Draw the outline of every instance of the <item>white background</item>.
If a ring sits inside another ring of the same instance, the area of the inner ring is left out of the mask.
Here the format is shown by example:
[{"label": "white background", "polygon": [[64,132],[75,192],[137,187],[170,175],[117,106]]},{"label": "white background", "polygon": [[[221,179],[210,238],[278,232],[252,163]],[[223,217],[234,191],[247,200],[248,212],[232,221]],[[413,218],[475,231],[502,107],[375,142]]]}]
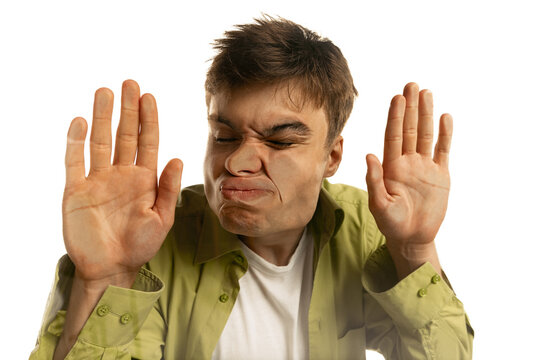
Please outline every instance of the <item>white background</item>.
[{"label": "white background", "polygon": [[[450,112],[454,118],[454,135],[450,160],[452,187],[447,215],[437,238],[441,261],[459,298],[463,301],[477,335],[474,344],[475,359],[530,359],[538,355],[538,269],[539,143],[540,98],[539,11],[530,3],[522,1],[394,1],[248,1],[183,2],[139,1],[13,1],[0,4],[0,139],[2,208],[0,234],[3,277],[0,330],[0,359],[26,359],[34,346],[57,260],[63,253],[61,202],[64,183],[64,155],[67,130],[72,117],[82,116],[91,121],[93,92],[102,85],[111,88],[119,101],[121,82],[129,77],[138,81],[143,92],[151,92],[157,99],[160,117],[160,145],[159,174],[168,160],[177,156],[185,162],[183,186],[201,182],[206,129],[203,81],[212,53],[209,43],[235,24],[249,22],[263,12],[288,18],[331,38],[345,54],[360,94],[345,132],[345,156],[339,171],[331,181],[352,184],[365,189],[365,155],[370,152],[382,157],[384,128],[389,101],[409,80],[434,91],[435,113]],[[119,118],[116,105],[112,131],[114,135]]]}]

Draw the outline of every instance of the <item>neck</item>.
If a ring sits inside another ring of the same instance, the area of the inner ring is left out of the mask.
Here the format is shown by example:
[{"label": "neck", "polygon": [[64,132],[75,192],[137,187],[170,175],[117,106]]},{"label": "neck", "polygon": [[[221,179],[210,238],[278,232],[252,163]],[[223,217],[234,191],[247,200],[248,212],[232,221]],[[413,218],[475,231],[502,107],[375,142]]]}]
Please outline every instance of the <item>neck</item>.
[{"label": "neck", "polygon": [[298,245],[304,230],[303,228],[283,233],[273,234],[268,236],[256,237],[240,236],[240,240],[243,241],[246,246],[267,261],[278,266],[284,266],[288,264]]}]

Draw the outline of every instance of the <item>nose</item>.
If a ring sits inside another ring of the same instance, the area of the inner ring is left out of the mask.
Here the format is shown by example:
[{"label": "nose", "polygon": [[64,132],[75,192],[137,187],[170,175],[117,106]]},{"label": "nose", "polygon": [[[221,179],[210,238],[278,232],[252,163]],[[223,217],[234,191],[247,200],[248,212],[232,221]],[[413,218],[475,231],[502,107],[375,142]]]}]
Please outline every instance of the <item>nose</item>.
[{"label": "nose", "polygon": [[225,167],[232,175],[239,176],[246,176],[260,172],[262,167],[261,155],[256,144],[243,141],[235,151],[228,156],[225,163]]}]

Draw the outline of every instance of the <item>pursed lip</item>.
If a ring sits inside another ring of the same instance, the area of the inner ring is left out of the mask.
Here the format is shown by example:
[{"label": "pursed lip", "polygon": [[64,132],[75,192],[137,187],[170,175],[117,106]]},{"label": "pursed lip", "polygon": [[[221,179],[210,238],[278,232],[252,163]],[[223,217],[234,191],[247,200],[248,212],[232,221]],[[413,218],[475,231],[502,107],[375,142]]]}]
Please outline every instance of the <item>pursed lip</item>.
[{"label": "pursed lip", "polygon": [[274,193],[274,189],[266,181],[253,179],[229,178],[221,182],[220,187],[220,191],[224,199],[236,201],[248,201],[255,200],[264,196]]}]

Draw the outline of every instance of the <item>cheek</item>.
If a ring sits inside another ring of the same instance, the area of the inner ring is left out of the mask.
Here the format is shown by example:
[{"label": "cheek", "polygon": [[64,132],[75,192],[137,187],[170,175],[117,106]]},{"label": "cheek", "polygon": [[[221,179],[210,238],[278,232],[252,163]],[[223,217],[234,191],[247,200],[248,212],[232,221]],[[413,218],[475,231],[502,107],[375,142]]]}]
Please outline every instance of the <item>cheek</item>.
[{"label": "cheek", "polygon": [[212,149],[210,143],[207,147],[207,151],[204,160],[203,170],[204,180],[204,186],[206,197],[211,207],[214,207],[214,202],[217,201],[217,195],[216,182],[217,178],[220,174],[220,167],[219,165],[220,161]]},{"label": "cheek", "polygon": [[274,224],[280,224],[287,228],[299,228],[304,226],[309,222],[312,217],[317,205],[323,174],[320,158],[316,162],[314,157],[307,157],[296,155],[294,156],[283,156],[279,155],[272,159],[268,172],[269,176],[279,191],[280,205],[268,215],[269,223]]},{"label": "cheek", "polygon": [[311,202],[313,198],[318,199],[318,195],[322,181],[325,167],[325,163],[320,158],[307,153],[291,153],[286,154],[278,153],[270,157],[267,166],[268,175],[279,190],[283,202],[291,201],[293,200],[299,203],[307,199]]},{"label": "cheek", "polygon": [[212,179],[216,179],[220,174],[224,166],[224,161],[225,161],[223,152],[217,152],[213,147],[211,141],[208,142],[206,154],[204,160],[204,172],[205,182],[206,182]]}]

